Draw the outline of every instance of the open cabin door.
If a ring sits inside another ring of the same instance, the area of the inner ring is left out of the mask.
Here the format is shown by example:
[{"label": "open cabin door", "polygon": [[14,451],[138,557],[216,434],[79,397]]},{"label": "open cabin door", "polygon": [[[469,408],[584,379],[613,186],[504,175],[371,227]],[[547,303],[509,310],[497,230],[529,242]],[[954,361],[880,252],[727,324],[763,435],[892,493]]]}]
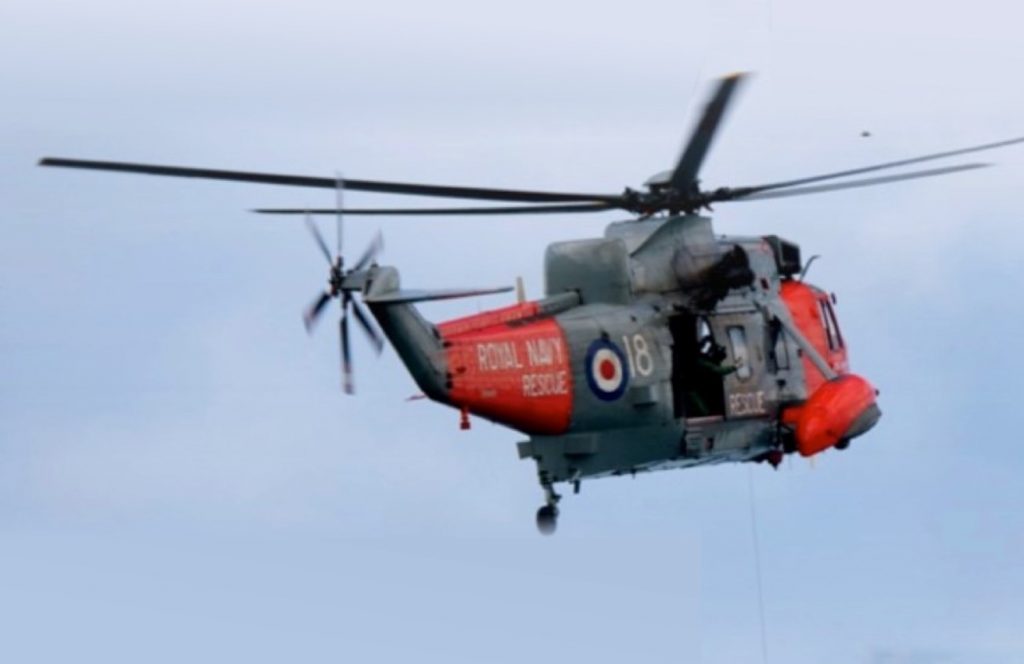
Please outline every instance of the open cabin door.
[{"label": "open cabin door", "polygon": [[674,417],[687,419],[725,416],[724,373],[720,367],[726,353],[718,338],[714,326],[708,317],[682,313],[669,319],[669,327],[673,342],[672,349],[672,384]]}]

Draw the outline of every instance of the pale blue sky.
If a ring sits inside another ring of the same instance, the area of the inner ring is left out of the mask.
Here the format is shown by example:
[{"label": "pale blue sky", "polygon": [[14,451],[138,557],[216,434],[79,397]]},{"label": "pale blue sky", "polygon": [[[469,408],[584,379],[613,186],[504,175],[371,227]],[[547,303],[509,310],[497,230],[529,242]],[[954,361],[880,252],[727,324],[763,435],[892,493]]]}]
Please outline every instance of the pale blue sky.
[{"label": "pale blue sky", "polygon": [[[392,352],[377,360],[357,341],[358,398],[340,395],[334,336],[328,326],[307,340],[298,315],[326,276],[314,246],[296,221],[256,218],[244,210],[261,205],[330,205],[324,192],[36,169],[33,162],[46,154],[460,184],[616,191],[672,164],[708,78],[737,69],[756,69],[706,167],[708,186],[749,184],[1024,135],[1019,6],[1008,1],[983,0],[952,9],[926,2],[509,3],[297,2],[6,2],[0,12],[0,470],[0,659],[19,662],[542,661],[758,662],[760,649],[746,467],[732,466],[588,483],[565,502],[558,536],[541,539],[531,522],[540,498],[532,464],[515,459],[516,433],[482,423],[463,434],[454,411],[404,399],[416,390]],[[1019,338],[1024,148],[980,156],[999,167],[937,180],[799,199],[718,207],[719,232],[782,234],[822,257],[811,280],[835,292],[854,367],[881,388],[882,422],[848,451],[752,471],[758,505],[769,662],[889,663],[1024,662],[1024,556]],[[379,227],[409,286],[506,285],[521,273],[532,295],[540,293],[543,248],[553,240],[599,235],[607,218],[388,220],[348,223],[350,246],[360,248]],[[495,298],[429,306],[424,312],[437,319],[508,302]],[[353,203],[409,203],[352,194]]]}]

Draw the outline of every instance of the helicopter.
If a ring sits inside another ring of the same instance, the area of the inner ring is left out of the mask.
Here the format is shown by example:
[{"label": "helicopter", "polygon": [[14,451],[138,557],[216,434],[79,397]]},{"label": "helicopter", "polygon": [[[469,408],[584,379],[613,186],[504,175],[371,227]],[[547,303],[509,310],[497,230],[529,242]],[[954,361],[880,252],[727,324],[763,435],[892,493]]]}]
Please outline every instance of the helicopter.
[{"label": "helicopter", "polygon": [[[42,166],[328,189],[337,192],[336,208],[262,208],[260,214],[305,215],[306,224],[329,266],[327,285],[303,314],[309,332],[335,299],[340,303],[339,334],[344,391],[353,393],[349,313],[379,354],[388,340],[426,398],[458,410],[460,429],[470,429],[470,415],[501,424],[527,436],[517,444],[518,457],[534,461],[544,500],[535,517],[542,534],[555,532],[563,483],[578,494],[583,480],[727,462],[765,462],[777,468],[787,453],[810,458],[831,448],[842,449],[875,426],[881,415],[876,388],[865,378],[850,371],[847,342],[838,323],[835,295],[804,280],[811,261],[803,262],[799,245],[776,235],[748,236],[715,235],[709,213],[713,204],[815,194],[970,171],[990,164],[970,163],[855,179],[861,175],[1022,143],[1023,137],[830,173],[751,186],[703,189],[698,174],[735,94],[748,75],[740,73],[719,78],[674,168],[649,178],[642,189],[627,188],[618,194],[534,191],[363,180],[61,158],[42,158]],[[435,216],[593,213],[619,209],[632,216],[609,224],[601,237],[552,243],[545,252],[545,297],[527,301],[519,285],[517,303],[439,323],[428,322],[415,306],[420,302],[510,292],[512,287],[445,290],[403,289],[397,268],[376,263],[382,244],[379,234],[350,266],[342,256],[342,216]],[[506,203],[484,207],[345,208],[341,201],[345,190]],[[337,215],[337,248],[333,253],[311,216]]]}]

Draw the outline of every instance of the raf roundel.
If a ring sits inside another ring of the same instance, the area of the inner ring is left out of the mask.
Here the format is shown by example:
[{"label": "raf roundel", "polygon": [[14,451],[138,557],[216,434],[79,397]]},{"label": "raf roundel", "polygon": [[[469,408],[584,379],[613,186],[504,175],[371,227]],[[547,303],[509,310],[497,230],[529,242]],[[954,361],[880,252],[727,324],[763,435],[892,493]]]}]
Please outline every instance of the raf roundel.
[{"label": "raf roundel", "polygon": [[599,399],[606,401],[613,401],[619,399],[624,393],[629,380],[628,367],[624,354],[612,341],[601,339],[593,342],[587,351],[586,366],[586,376],[589,387]]}]

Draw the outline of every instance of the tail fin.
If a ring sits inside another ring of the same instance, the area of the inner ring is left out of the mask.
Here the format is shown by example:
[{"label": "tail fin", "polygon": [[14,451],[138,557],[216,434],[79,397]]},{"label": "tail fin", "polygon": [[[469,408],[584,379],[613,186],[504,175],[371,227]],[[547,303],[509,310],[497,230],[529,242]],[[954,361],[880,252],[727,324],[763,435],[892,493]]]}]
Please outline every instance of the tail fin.
[{"label": "tail fin", "polygon": [[435,326],[423,318],[413,303],[507,292],[512,288],[452,290],[401,290],[398,271],[392,267],[373,266],[369,270],[357,275],[362,281],[357,285],[353,277],[352,288],[359,287],[363,292],[363,300],[369,307],[379,324],[419,387],[428,398],[444,403],[449,403],[447,362],[440,334]]}]

